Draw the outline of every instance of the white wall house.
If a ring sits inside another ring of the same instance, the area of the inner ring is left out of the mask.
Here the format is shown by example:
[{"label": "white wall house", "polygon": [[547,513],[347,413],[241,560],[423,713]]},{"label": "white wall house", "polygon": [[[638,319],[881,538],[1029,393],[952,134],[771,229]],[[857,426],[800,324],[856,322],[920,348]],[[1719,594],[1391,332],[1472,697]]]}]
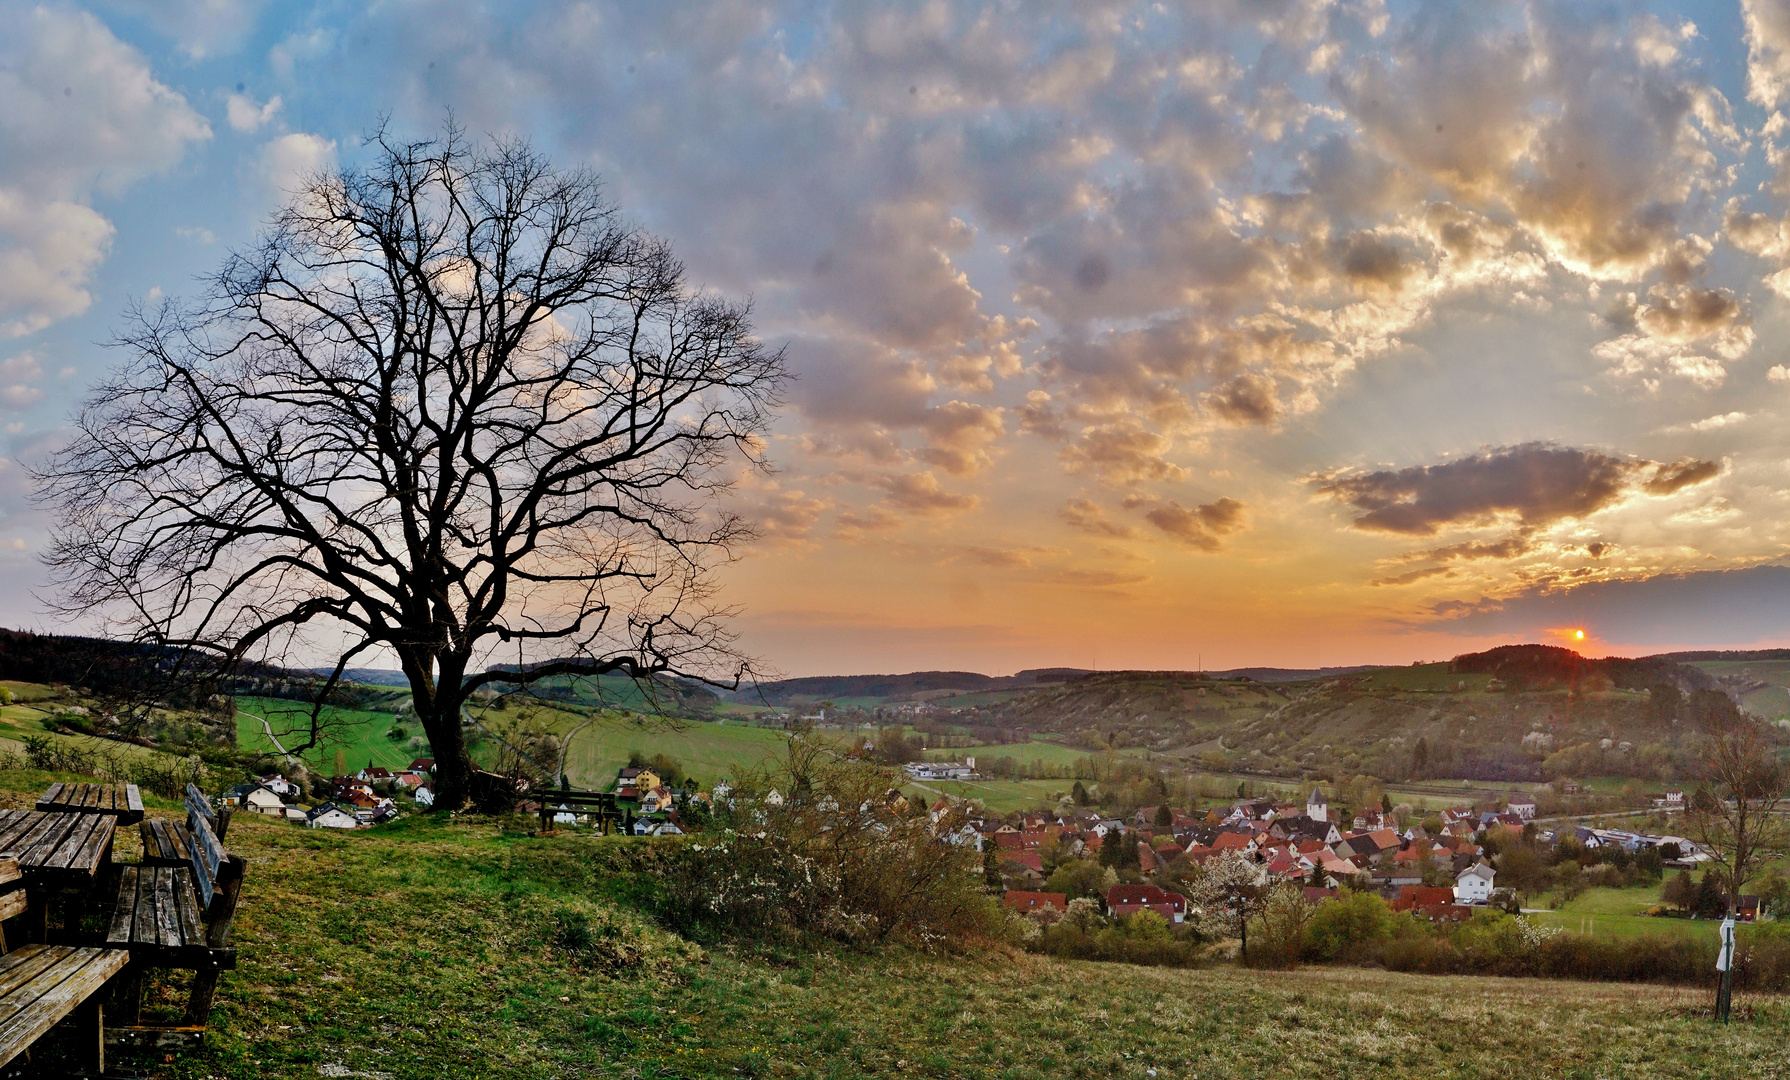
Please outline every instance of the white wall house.
[{"label": "white wall house", "polygon": [[1314,788],[1308,800],[1306,811],[1309,818],[1314,821],[1327,822],[1327,802],[1321,790]]},{"label": "white wall house", "polygon": [[253,812],[283,817],[285,805],[282,797],[264,785],[249,792],[243,797],[242,804],[245,808]]},{"label": "white wall house", "polygon": [[1458,904],[1485,904],[1493,891],[1494,869],[1485,863],[1479,862],[1463,870],[1457,878],[1457,883],[1454,890],[1455,899]]},{"label": "white wall house", "polygon": [[1510,798],[1507,803],[1508,810],[1526,821],[1533,820],[1537,812],[1537,806],[1533,799],[1526,796],[1517,795]]}]

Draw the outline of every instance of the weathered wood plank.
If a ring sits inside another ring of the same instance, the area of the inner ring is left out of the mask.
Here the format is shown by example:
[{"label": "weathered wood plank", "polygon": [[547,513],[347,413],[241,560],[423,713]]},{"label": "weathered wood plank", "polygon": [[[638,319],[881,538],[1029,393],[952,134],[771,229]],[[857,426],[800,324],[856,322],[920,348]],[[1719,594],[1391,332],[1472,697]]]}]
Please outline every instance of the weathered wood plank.
[{"label": "weathered wood plank", "polygon": [[142,800],[139,786],[135,784],[126,784],[125,789],[126,802],[125,807],[126,811],[141,817],[145,810]]},{"label": "weathered wood plank", "polygon": [[0,856],[0,885],[8,884],[20,880],[22,876],[22,871],[16,857],[6,856]]},{"label": "weathered wood plank", "polygon": [[31,982],[0,999],[0,1065],[13,1060],[53,1026],[95,995],[129,962],[127,953],[89,948],[46,947],[40,947],[55,954],[52,965]]},{"label": "weathered wood plank", "polygon": [[128,945],[132,937],[141,872],[144,868],[129,866],[120,871],[119,889],[106,939],[108,944],[123,946]]},{"label": "weathered wood plank", "polygon": [[156,933],[153,943],[159,947],[173,949],[182,946],[179,914],[177,910],[176,881],[181,872],[175,868],[153,868],[156,876],[155,884],[156,898]]},{"label": "weathered wood plank", "polygon": [[96,875],[100,866],[105,859],[116,825],[116,819],[108,815],[94,815],[91,819],[86,835],[71,857],[70,869],[88,872]]},{"label": "weathered wood plank", "polygon": [[36,977],[40,971],[55,963],[56,955],[44,951],[44,946],[27,945],[0,958],[0,998]]},{"label": "weathered wood plank", "polygon": [[203,945],[207,940],[206,928],[201,916],[190,877],[177,871],[174,878],[174,907],[178,920],[181,946]]}]

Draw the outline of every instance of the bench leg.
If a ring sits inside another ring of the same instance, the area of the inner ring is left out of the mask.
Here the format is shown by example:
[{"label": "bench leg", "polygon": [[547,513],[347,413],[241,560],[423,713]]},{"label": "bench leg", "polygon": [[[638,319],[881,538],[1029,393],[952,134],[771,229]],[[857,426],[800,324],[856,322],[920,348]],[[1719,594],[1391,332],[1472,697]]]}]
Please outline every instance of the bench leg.
[{"label": "bench leg", "polygon": [[213,1001],[220,972],[215,969],[208,970],[202,969],[195,972],[192,992],[184,1022],[188,1026],[202,1027],[207,1024]]}]

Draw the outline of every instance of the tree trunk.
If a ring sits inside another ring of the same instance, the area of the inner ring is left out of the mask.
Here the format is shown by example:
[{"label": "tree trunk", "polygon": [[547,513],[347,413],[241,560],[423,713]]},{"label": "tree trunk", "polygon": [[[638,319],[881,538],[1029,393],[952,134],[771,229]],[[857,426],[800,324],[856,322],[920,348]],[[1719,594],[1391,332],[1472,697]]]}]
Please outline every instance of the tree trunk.
[{"label": "tree trunk", "polygon": [[1240,946],[1239,961],[1241,965],[1247,966],[1247,925],[1248,919],[1246,914],[1240,921]]}]

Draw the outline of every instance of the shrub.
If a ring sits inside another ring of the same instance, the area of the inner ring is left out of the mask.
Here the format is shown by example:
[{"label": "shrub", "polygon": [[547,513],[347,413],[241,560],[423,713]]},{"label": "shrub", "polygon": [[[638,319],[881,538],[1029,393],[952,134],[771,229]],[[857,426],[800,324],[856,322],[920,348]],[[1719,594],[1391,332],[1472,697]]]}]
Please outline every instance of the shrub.
[{"label": "shrub", "polygon": [[[733,806],[717,808],[715,829],[681,844],[667,866],[657,907],[661,920],[686,933],[812,933],[862,945],[897,939],[920,945],[953,944],[999,935],[1004,923],[993,900],[981,890],[980,855],[972,846],[947,841],[963,824],[960,810],[947,813],[936,824],[927,816],[902,816],[884,802],[884,794],[899,782],[889,769],[835,756],[801,733],[790,739],[784,760],[764,774],[736,777]],[[775,789],[783,796],[780,804],[755,796]]]},{"label": "shrub", "polygon": [[1353,959],[1362,960],[1371,956],[1392,934],[1392,913],[1384,901],[1373,893],[1348,891],[1337,898],[1317,905],[1306,928],[1306,935],[1311,955],[1323,960]]}]

